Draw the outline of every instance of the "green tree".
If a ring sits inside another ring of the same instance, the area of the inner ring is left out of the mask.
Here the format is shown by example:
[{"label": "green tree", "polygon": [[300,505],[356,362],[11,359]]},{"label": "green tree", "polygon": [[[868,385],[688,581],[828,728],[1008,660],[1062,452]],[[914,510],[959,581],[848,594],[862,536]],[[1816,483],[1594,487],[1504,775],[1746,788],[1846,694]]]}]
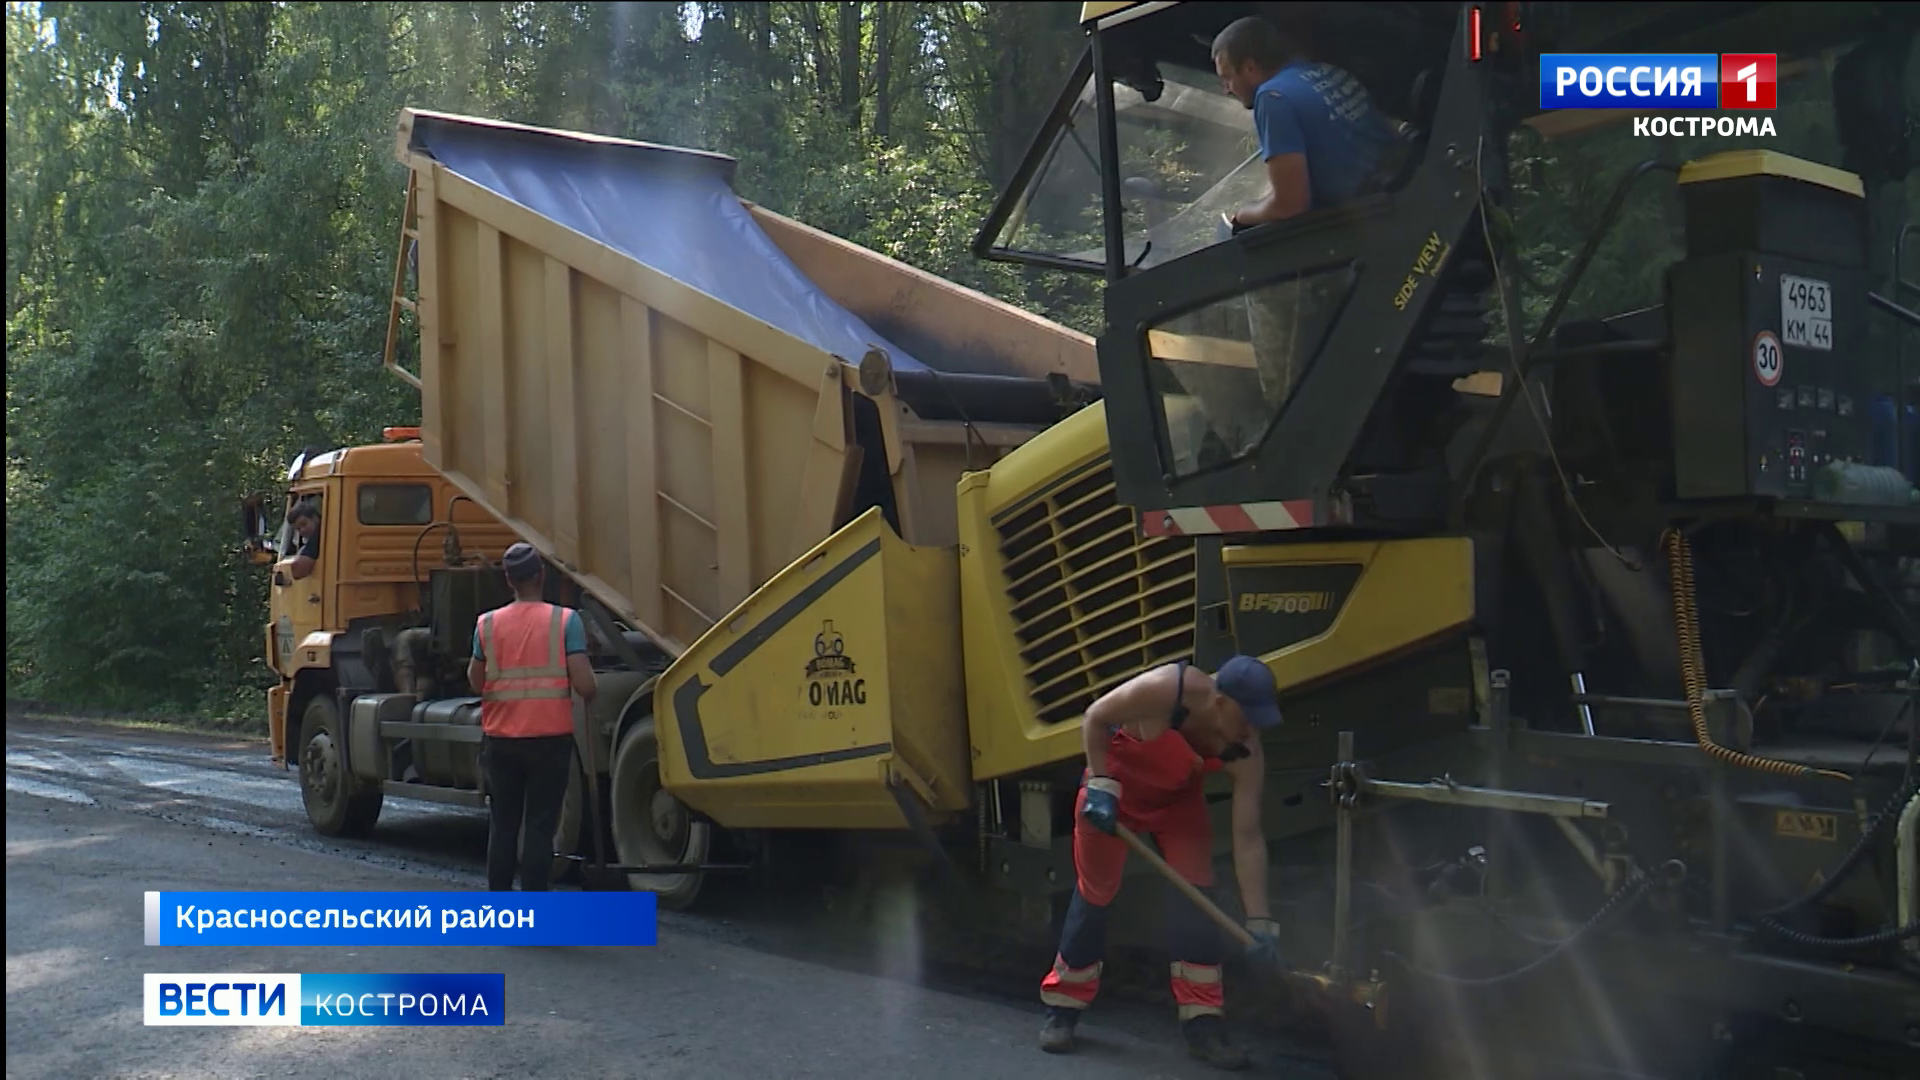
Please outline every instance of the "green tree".
[{"label": "green tree", "polygon": [[[9,692],[97,706],[227,710],[239,706],[257,716],[265,583],[235,556],[236,497],[272,486],[299,448],[362,442],[418,414],[413,392],[380,372],[405,174],[391,156],[392,123],[401,107],[416,106],[723,151],[740,159],[740,193],[771,208],[1017,302],[1042,279],[966,257],[971,233],[1080,42],[1067,5],[923,3],[463,3],[9,3],[7,10],[7,660]],[[1083,322],[1092,310],[1086,290],[1058,313]]]}]

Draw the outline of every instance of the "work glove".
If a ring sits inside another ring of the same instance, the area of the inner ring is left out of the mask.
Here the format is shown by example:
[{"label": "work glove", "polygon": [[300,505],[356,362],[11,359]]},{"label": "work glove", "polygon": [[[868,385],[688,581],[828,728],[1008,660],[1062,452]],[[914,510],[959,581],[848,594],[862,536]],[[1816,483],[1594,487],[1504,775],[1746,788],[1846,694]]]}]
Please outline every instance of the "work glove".
[{"label": "work glove", "polygon": [[1117,835],[1118,813],[1118,802],[1121,792],[1121,784],[1111,777],[1096,776],[1086,781],[1086,793],[1081,815],[1093,827],[1110,835]]},{"label": "work glove", "polygon": [[1284,967],[1279,949],[1277,921],[1268,918],[1249,919],[1246,926],[1254,941],[1245,948],[1250,961],[1274,968]]}]

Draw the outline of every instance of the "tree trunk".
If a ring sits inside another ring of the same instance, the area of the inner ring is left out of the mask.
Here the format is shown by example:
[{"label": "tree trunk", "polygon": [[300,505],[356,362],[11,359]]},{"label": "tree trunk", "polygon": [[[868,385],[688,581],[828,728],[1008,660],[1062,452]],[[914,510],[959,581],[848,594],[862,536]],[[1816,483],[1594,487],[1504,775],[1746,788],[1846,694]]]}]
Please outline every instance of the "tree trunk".
[{"label": "tree trunk", "polygon": [[834,100],[833,76],[828,47],[822,29],[818,2],[805,2],[800,5],[801,20],[809,42],[817,91],[823,105]]},{"label": "tree trunk", "polygon": [[860,75],[861,37],[861,3],[846,2],[839,5],[838,61],[839,65],[839,105],[848,122],[851,135],[857,139],[860,129],[861,80]]},{"label": "tree trunk", "polygon": [[892,90],[893,14],[895,10],[894,4],[883,2],[877,5],[875,30],[876,48],[876,67],[874,77],[876,100],[873,128],[874,134],[884,142],[890,137],[890,123],[892,107]]},{"label": "tree trunk", "polygon": [[763,85],[770,87],[774,85],[772,53],[772,21],[771,4],[762,2],[748,5],[753,23],[753,43],[756,74],[763,80]]}]

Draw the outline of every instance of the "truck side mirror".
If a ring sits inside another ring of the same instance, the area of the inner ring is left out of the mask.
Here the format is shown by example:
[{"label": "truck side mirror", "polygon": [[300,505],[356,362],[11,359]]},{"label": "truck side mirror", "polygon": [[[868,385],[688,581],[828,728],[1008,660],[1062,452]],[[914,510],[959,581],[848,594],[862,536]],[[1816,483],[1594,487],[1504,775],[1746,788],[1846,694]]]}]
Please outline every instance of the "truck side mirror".
[{"label": "truck side mirror", "polygon": [[278,559],[275,550],[276,542],[272,531],[267,524],[266,507],[269,496],[263,493],[256,493],[243,500],[241,506],[243,551],[251,565],[270,565]]}]

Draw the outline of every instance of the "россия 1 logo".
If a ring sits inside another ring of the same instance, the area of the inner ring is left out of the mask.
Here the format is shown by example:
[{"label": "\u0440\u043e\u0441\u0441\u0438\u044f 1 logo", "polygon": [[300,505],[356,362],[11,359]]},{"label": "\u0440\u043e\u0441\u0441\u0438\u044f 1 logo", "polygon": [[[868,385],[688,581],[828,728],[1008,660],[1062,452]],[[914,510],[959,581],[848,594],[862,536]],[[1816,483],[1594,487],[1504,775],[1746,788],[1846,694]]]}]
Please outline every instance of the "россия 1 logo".
[{"label": "\u0440\u043e\u0441\u0441\u0438\u044f 1 logo", "polygon": [[1657,110],[1686,109],[1718,109],[1720,94],[1718,54],[1543,54],[1540,58],[1540,109],[1590,108]]},{"label": "\u0440\u043e\u0441\u0441\u0438\u044f 1 logo", "polygon": [[[1630,54],[1541,54],[1540,61],[1539,107],[1544,111],[1572,109],[1634,110],[1652,112],[1695,111],[1771,111],[1777,108],[1777,54]],[[1704,135],[1709,134],[1774,136],[1772,116],[1702,116],[1635,118],[1636,134]]]},{"label": "\u0440\u043e\u0441\u0441\u0438\u044f 1 logo", "polygon": [[1721,108],[1729,110],[1774,110],[1777,106],[1777,85],[1778,71],[1776,54],[1721,54],[1720,62]]}]

